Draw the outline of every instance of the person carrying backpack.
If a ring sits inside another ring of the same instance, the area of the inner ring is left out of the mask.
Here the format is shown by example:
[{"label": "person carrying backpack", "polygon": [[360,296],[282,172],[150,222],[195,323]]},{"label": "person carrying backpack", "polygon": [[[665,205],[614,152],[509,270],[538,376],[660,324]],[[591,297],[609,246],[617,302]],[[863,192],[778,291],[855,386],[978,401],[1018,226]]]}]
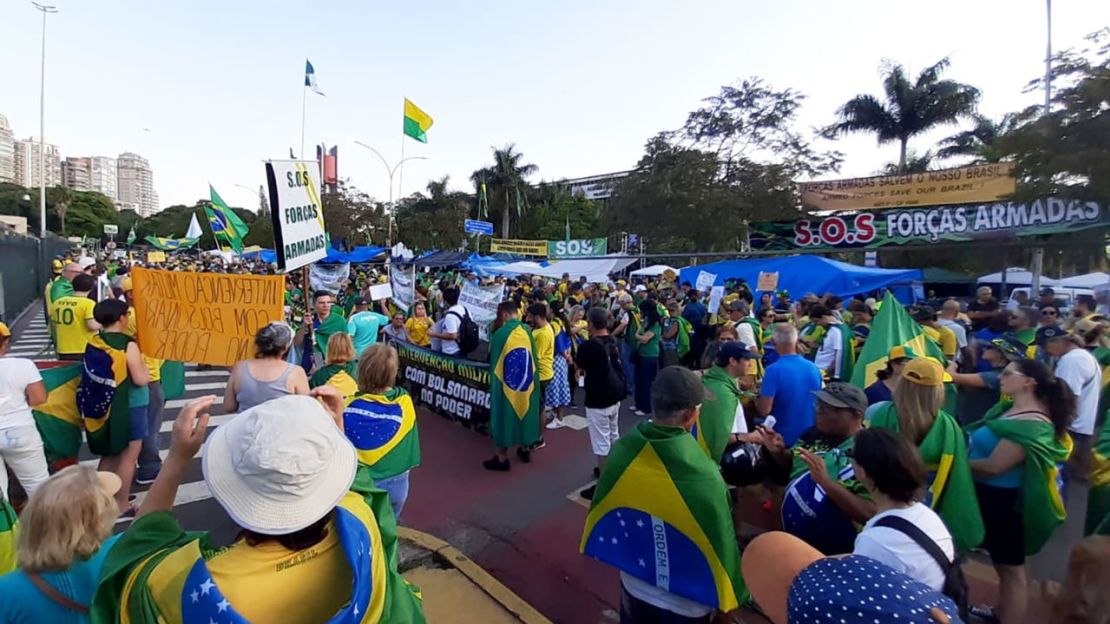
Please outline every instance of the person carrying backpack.
[{"label": "person carrying backpack", "polygon": [[[618,422],[620,401],[627,396],[625,371],[622,366],[620,349],[616,339],[609,335],[608,327],[610,319],[609,313],[605,308],[590,308],[588,316],[590,338],[579,347],[576,358],[576,365],[580,373],[585,376],[585,412],[592,449],[597,459],[597,466],[594,470],[595,477],[599,475],[613,444],[619,436]],[[590,500],[594,492],[594,485],[579,493],[583,498]]]},{"label": "person carrying backpack", "polygon": [[442,290],[443,299],[447,309],[443,317],[427,334],[432,340],[432,349],[454,357],[465,357],[477,348],[479,340],[479,334],[477,324],[472,320],[464,306],[458,303],[460,292],[458,288],[449,287]]}]

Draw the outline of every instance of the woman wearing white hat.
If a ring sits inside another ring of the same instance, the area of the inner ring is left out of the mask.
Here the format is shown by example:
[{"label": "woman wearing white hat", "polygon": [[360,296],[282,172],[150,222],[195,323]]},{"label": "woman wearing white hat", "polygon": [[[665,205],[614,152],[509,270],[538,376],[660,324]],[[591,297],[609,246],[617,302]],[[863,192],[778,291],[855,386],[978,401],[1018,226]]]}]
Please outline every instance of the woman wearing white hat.
[{"label": "woman wearing white hat", "polygon": [[170,452],[135,521],[109,555],[93,609],[94,617],[106,620],[159,621],[344,622],[424,622],[419,593],[405,582],[396,568],[396,534],[387,494],[362,479],[356,480],[357,456],[339,426],[343,400],[334,389],[324,386],[312,393],[327,402],[327,410],[315,398],[295,395],[268,401],[236,416],[213,431],[204,445],[203,472],[212,495],[242,530],[239,540],[226,549],[212,550],[205,536],[185,533],[170,514],[176,492],[191,460],[203,443],[213,396],[195,400],[184,407],[174,424]]}]

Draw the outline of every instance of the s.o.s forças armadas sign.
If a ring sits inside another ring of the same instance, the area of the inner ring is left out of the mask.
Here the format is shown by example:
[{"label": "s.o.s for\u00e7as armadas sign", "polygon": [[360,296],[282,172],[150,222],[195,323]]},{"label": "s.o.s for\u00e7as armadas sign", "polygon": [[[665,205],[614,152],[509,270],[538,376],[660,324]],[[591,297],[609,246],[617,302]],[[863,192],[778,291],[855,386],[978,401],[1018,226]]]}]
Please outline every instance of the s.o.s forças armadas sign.
[{"label": "s.o.s for\u00e7as armadas sign", "polygon": [[807,218],[789,222],[756,223],[750,226],[753,247],[770,250],[830,248],[868,248],[941,242],[964,242],[986,239],[998,239],[1056,234],[1110,226],[1110,212],[1105,204],[1092,201],[1046,198],[1024,203],[1013,202],[867,211],[854,214]]}]

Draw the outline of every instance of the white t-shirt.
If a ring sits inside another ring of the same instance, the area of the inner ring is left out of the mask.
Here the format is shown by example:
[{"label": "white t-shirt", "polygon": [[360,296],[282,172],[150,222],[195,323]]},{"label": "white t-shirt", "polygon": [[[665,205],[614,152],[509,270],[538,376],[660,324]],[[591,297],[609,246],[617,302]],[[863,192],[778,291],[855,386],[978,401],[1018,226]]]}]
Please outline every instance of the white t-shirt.
[{"label": "white t-shirt", "polygon": [[621,571],[620,575],[622,584],[627,592],[634,597],[655,607],[666,610],[687,618],[700,618],[709,614],[714,609],[660,588]]},{"label": "white t-shirt", "polygon": [[1092,436],[1097,416],[1101,376],[1101,369],[1096,359],[1085,349],[1075,348],[1059,358],[1056,366],[1055,375],[1066,382],[1077,398],[1077,409],[1075,418],[1069,427],[1070,431]]},{"label": "white t-shirt", "polygon": [[4,430],[24,426],[34,426],[34,421],[31,409],[27,402],[26,389],[30,384],[42,381],[41,375],[32,360],[21,358],[8,357],[0,359],[0,430]]},{"label": "white t-shirt", "polygon": [[[461,326],[461,317],[466,316],[466,309],[460,304],[456,304],[448,309],[440,323],[439,333],[459,334]],[[440,342],[441,351],[445,354],[450,355],[457,355],[460,351],[458,344],[456,340],[451,340],[441,339]]]},{"label": "white t-shirt", "polygon": [[748,350],[755,350],[757,346],[752,325],[745,320],[741,319],[741,320],[733,323],[733,327],[736,329],[738,336],[738,341],[745,345]]},{"label": "white t-shirt", "polygon": [[938,545],[950,560],[954,555],[954,546],[952,537],[941,519],[932,509],[921,503],[916,503],[908,508],[891,510],[877,514],[867,522],[855,541],[854,554],[866,556],[886,565],[921,582],[938,591],[942,590],[945,578],[944,571],[929,554],[907,535],[893,528],[873,526],[880,519],[887,516],[901,517],[920,529]]},{"label": "white t-shirt", "polygon": [[965,328],[959,323],[954,320],[941,318],[937,321],[940,325],[949,329],[953,332],[956,338],[958,350],[955,359],[959,363],[962,358],[962,354],[961,350],[968,346],[968,340]]},{"label": "white t-shirt", "polygon": [[815,365],[822,371],[828,370],[833,366],[832,377],[839,379],[841,372],[841,361],[840,352],[843,347],[843,340],[840,334],[843,326],[839,324],[833,324],[828,327],[826,336],[814,359]]},{"label": "white t-shirt", "polygon": [[738,403],[736,409],[734,416],[734,421],[731,430],[731,434],[740,434],[749,433],[745,417],[745,414],[742,403]]}]

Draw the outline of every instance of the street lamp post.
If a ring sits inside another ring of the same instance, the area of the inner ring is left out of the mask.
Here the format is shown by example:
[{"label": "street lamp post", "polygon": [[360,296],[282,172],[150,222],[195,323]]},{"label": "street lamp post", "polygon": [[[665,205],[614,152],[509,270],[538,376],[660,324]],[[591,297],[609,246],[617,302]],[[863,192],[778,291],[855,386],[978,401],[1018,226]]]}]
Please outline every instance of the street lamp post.
[{"label": "street lamp post", "polygon": [[259,205],[258,214],[261,214],[267,206],[262,186],[256,191],[252,188],[241,184],[235,183],[232,185],[249,191],[252,193],[257,193],[259,200]]},{"label": "street lamp post", "polygon": [[46,221],[46,181],[45,158],[44,118],[45,68],[46,30],[47,14],[59,12],[55,6],[45,5],[32,1],[33,6],[43,13],[43,19],[41,49],[40,82],[40,156],[39,160],[40,170],[40,238],[45,239],[47,230]]},{"label": "street lamp post", "polygon": [[400,166],[405,162],[411,160],[425,160],[429,158],[422,156],[414,156],[403,158],[391,167],[383,155],[374,148],[360,141],[355,140],[354,143],[371,151],[379,158],[386,169],[388,177],[389,189],[389,217],[387,239],[387,247],[392,247],[392,238],[395,206],[393,200],[393,176]]}]

